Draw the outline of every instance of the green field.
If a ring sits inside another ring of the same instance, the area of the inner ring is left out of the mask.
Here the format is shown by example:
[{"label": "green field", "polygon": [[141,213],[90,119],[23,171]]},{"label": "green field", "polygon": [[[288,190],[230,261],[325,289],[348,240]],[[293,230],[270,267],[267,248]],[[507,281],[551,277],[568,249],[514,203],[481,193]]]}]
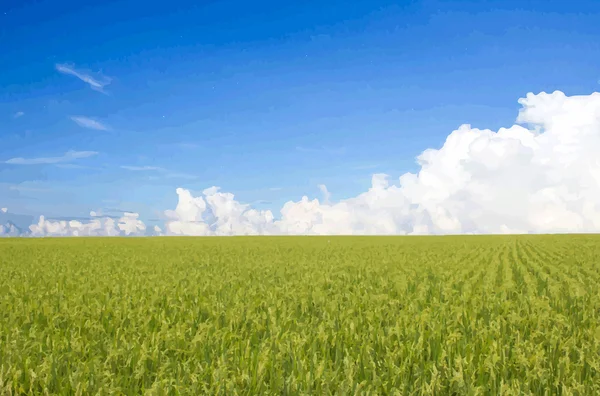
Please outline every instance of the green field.
[{"label": "green field", "polygon": [[0,394],[172,394],[201,395],[310,394],[314,395],[393,394],[600,394],[600,236],[566,236],[376,237],[315,237],[11,239],[0,240]]}]

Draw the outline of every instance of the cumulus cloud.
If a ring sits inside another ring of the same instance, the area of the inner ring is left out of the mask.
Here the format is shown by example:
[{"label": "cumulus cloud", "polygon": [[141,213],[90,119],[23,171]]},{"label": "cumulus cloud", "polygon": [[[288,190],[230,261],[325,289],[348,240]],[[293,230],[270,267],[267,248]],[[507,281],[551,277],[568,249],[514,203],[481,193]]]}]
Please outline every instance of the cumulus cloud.
[{"label": "cumulus cloud", "polygon": [[0,212],[5,213],[7,213],[8,209],[5,207],[1,208],[0,207]]},{"label": "cumulus cloud", "polygon": [[22,117],[25,113],[21,111],[16,112],[13,116],[13,118],[16,118],[14,119]]},{"label": "cumulus cloud", "polygon": [[273,217],[271,211],[258,211],[236,201],[232,193],[221,193],[216,186],[203,190],[204,197],[193,197],[189,190],[181,188],[176,189],[179,199],[176,209],[164,212],[168,219],[165,225],[167,234],[176,235],[247,235],[270,234],[274,232],[273,223]]},{"label": "cumulus cloud", "polygon": [[145,232],[146,228],[145,224],[139,219],[139,214],[125,212],[122,217],[115,219],[108,217],[97,217],[95,212],[90,213],[92,219],[88,221],[72,220],[47,220],[44,216],[40,216],[38,223],[34,224],[29,227],[29,235],[35,237],[58,236],[128,236],[141,235]]},{"label": "cumulus cloud", "polygon": [[6,164],[21,165],[28,165],[51,164],[56,164],[60,163],[69,162],[79,159],[87,158],[99,154],[94,151],[67,151],[64,155],[56,157],[46,157],[30,158],[28,159],[20,157],[12,158],[5,161]]},{"label": "cumulus cloud", "polygon": [[[258,210],[236,200],[233,194],[220,191],[219,187],[209,187],[197,196],[187,189],[177,188],[178,201],[175,209],[164,211],[166,219],[164,227],[154,226],[153,233],[168,235],[308,235],[463,234],[600,232],[600,93],[583,96],[567,96],[559,91],[552,93],[530,94],[519,100],[521,107],[515,125],[495,131],[463,125],[449,135],[441,148],[424,150],[416,159],[421,168],[415,173],[406,173],[395,180],[384,174],[373,174],[370,188],[357,196],[331,203],[327,186],[319,186],[325,199],[321,201],[304,196],[299,200],[285,203],[276,218],[270,210]],[[41,216],[38,224],[30,225],[30,235],[141,235],[147,228],[134,212],[115,220],[94,212],[90,221],[50,221]],[[15,231],[2,228],[4,234]]]},{"label": "cumulus cloud", "polygon": [[78,78],[89,85],[91,89],[95,90],[102,93],[107,93],[104,91],[104,87],[110,84],[112,80],[110,77],[104,76],[100,74],[95,77],[90,73],[82,70],[77,70],[74,65],[70,64],[56,64],[55,67],[58,72],[65,74],[74,76]]},{"label": "cumulus cloud", "polygon": [[94,119],[88,117],[82,116],[71,116],[70,119],[80,126],[89,129],[104,131],[105,131],[109,130],[108,126],[107,126],[100,122]]},{"label": "cumulus cloud", "polygon": [[424,150],[417,158],[420,169],[417,173],[406,173],[393,183],[385,174],[373,174],[371,189],[357,196],[334,203],[328,203],[329,193],[325,186],[320,187],[325,195],[325,202],[305,197],[298,201],[287,202],[281,210],[281,216],[276,221],[271,211],[258,211],[236,201],[232,194],[222,193],[215,187],[205,190],[201,196],[194,197],[188,190],[177,188],[178,202],[176,209],[167,211],[166,233],[178,235],[298,234],[428,234],[600,232],[600,93],[569,97],[558,91],[553,93],[530,94],[519,100],[521,106],[516,125],[495,131],[463,125],[449,135],[441,148]]}]

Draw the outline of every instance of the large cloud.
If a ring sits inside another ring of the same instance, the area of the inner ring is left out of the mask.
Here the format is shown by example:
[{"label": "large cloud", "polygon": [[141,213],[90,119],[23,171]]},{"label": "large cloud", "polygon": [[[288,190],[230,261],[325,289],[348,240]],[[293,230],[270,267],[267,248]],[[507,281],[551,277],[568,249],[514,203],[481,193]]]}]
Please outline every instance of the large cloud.
[{"label": "large cloud", "polygon": [[449,135],[441,149],[426,149],[417,159],[421,167],[417,174],[406,173],[395,183],[390,183],[386,175],[373,175],[372,188],[356,197],[331,204],[326,200],[329,195],[325,186],[320,187],[327,195],[325,203],[303,197],[300,201],[286,203],[281,210],[281,217],[276,221],[271,211],[257,211],[237,202],[232,194],[220,193],[216,187],[205,190],[201,196],[195,197],[187,190],[178,188],[179,203],[174,211],[167,211],[166,233],[180,235],[297,234],[421,234],[600,232],[600,93],[568,97],[559,91],[552,93],[529,94],[518,101],[522,106],[515,125],[498,131],[482,130],[463,125]]},{"label": "large cloud", "polygon": [[[600,232],[600,93],[569,97],[558,91],[553,93],[530,94],[518,101],[522,107],[517,118],[517,124],[497,131],[475,129],[466,124],[451,132],[441,149],[427,149],[416,158],[421,168],[417,174],[407,173],[394,182],[381,173],[373,175],[371,188],[358,196],[335,203],[329,201],[330,194],[326,186],[319,186],[326,199],[322,202],[303,197],[298,201],[289,201],[281,209],[277,220],[271,211],[256,210],[235,200],[233,194],[220,192],[218,187],[211,187],[195,198],[189,190],[177,188],[178,204],[174,210],[167,210],[164,227],[154,226],[154,235],[178,235],[371,234],[547,233],[566,232]],[[142,235],[147,228],[134,212],[115,220],[109,217],[96,217],[89,221],[49,221],[42,216],[37,224],[30,225],[30,236]],[[0,235],[16,235],[20,230],[9,224],[0,228]]]},{"label": "large cloud", "polygon": [[176,235],[247,235],[270,234],[276,230],[273,223],[273,216],[270,211],[258,211],[236,201],[232,193],[221,193],[216,186],[203,191],[204,197],[193,197],[188,190],[181,188],[176,189],[179,199],[178,204],[175,210],[169,210],[164,213],[169,218],[165,225],[167,234]]}]

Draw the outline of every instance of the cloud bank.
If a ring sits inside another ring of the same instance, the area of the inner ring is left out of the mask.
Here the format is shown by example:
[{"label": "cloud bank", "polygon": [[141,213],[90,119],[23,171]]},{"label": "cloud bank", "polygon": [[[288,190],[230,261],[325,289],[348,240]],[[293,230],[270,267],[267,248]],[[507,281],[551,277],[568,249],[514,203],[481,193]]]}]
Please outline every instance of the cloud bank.
[{"label": "cloud bank", "polygon": [[[154,233],[169,235],[372,235],[542,233],[600,232],[600,102],[600,93],[583,96],[567,96],[561,91],[528,95],[518,101],[521,106],[515,125],[495,131],[463,125],[451,132],[441,148],[424,150],[416,159],[421,169],[416,173],[407,173],[394,180],[383,174],[373,174],[371,188],[358,196],[336,202],[330,202],[330,194],[325,185],[320,187],[325,199],[321,201],[306,197],[284,204],[277,219],[270,210],[257,210],[236,200],[233,194],[222,192],[216,187],[206,188],[199,197],[182,188],[177,188],[178,202],[175,209],[165,211],[166,220],[163,227],[155,227]],[[63,222],[58,227],[41,218],[38,224],[31,227],[31,235],[46,235],[59,229],[70,235],[83,235],[90,232],[107,235],[115,230],[127,234],[120,226],[95,223],[86,224]],[[139,233],[146,228],[137,217],[124,227],[132,234]]]},{"label": "cloud bank", "polygon": [[124,213],[122,217],[115,220],[110,217],[95,217],[95,213],[91,213],[92,219],[88,222],[84,222],[76,220],[67,221],[63,220],[54,221],[45,219],[44,216],[40,216],[38,223],[34,224],[29,227],[29,234],[34,237],[39,236],[127,236],[140,235],[144,234],[146,227],[144,223],[139,218],[139,214],[135,213]]},{"label": "cloud bank", "polygon": [[559,91],[552,93],[529,94],[518,101],[522,107],[517,118],[517,125],[495,131],[463,125],[449,135],[441,149],[427,149],[418,156],[419,173],[405,173],[396,182],[381,174],[372,175],[372,188],[356,197],[329,204],[329,193],[325,186],[319,186],[325,197],[324,202],[306,197],[296,202],[291,201],[282,206],[280,219],[276,220],[270,211],[257,211],[237,202],[231,194],[220,193],[214,188],[205,190],[202,196],[194,197],[186,190],[178,188],[179,203],[174,211],[167,211],[166,231],[170,234],[197,235],[278,234],[343,234],[352,235],[500,233],[547,233],[600,232],[600,106],[600,93],[568,97]]}]

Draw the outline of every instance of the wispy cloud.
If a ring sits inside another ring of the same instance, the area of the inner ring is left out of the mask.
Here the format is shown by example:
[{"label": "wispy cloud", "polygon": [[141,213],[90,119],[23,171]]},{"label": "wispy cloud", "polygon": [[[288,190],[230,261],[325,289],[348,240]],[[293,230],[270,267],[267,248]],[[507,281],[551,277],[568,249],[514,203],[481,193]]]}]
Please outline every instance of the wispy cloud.
[{"label": "wispy cloud", "polygon": [[21,111],[16,112],[13,116],[14,119],[19,118],[23,116],[24,116],[25,113]]},{"label": "wispy cloud", "polygon": [[124,166],[119,166],[123,169],[129,170],[132,171],[165,171],[165,169],[160,167],[152,166],[128,166],[122,165]]},{"label": "wispy cloud", "polygon": [[70,119],[80,126],[85,128],[97,130],[105,131],[109,130],[109,127],[98,121],[88,117],[82,116],[71,116]]},{"label": "wispy cloud", "polygon": [[57,157],[50,157],[28,158],[28,159],[20,157],[12,158],[5,161],[6,164],[21,165],[55,164],[70,162],[79,159],[86,158],[99,154],[94,151],[67,151],[64,155]]},{"label": "wispy cloud", "polygon": [[113,80],[109,77],[101,75],[94,77],[88,72],[81,70],[75,69],[74,65],[70,64],[56,64],[55,67],[58,72],[65,74],[75,76],[89,85],[91,89],[95,90],[102,93],[106,93],[103,88],[107,85]]}]

